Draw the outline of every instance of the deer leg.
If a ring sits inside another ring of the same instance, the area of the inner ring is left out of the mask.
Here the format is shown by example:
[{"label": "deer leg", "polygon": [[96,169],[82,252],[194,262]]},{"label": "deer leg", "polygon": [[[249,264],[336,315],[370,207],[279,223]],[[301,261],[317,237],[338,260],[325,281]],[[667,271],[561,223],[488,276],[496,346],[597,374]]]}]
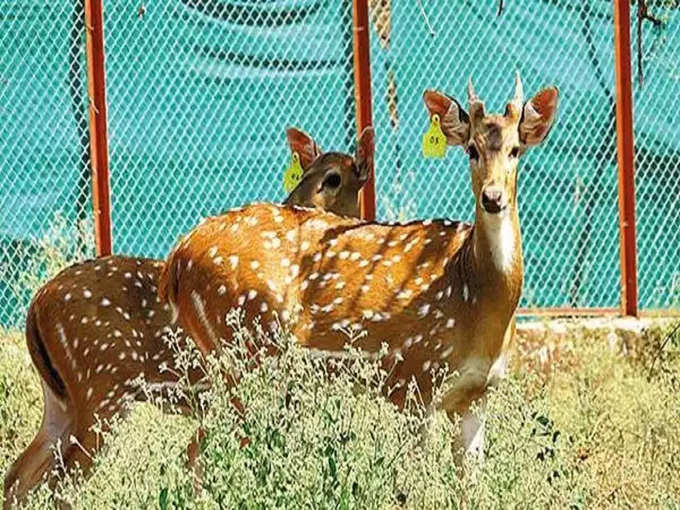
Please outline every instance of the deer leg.
[{"label": "deer leg", "polygon": [[484,428],[483,417],[485,405],[485,399],[478,400],[479,409],[478,413],[482,415],[482,419],[469,411],[462,415],[461,423],[461,437],[466,454],[474,456],[479,461],[483,461],[484,437]]},{"label": "deer leg", "polygon": [[461,368],[461,375],[457,377],[454,383],[446,392],[442,398],[439,408],[445,410],[448,416],[453,421],[461,417],[461,436],[452,442],[454,458],[459,465],[463,462],[460,454],[461,446],[465,453],[474,455],[478,460],[482,460],[483,455],[484,435],[483,422],[469,410],[472,402],[477,402],[482,408],[482,413],[484,406],[484,396],[487,385],[489,363],[484,362]]},{"label": "deer leg", "polygon": [[[186,449],[187,461],[187,467],[194,472],[194,490],[198,491],[202,480],[202,468],[198,460],[201,444],[206,437],[206,433],[203,427],[201,425],[193,435],[192,439]],[[239,416],[243,416],[244,410],[243,405],[238,398],[233,398],[230,403],[237,409]],[[243,436],[240,440],[240,447],[243,448],[249,444],[249,439]]]},{"label": "deer leg", "polygon": [[62,451],[68,446],[69,438],[74,431],[74,423],[73,418],[69,411],[69,403],[58,399],[47,385],[43,382],[44,411],[41,427],[32,442],[16,460],[9,469],[4,481],[4,503],[3,508],[7,510],[14,501],[21,502],[26,496],[28,492],[46,478],[53,484],[52,470],[56,464],[55,450],[60,439]]}]

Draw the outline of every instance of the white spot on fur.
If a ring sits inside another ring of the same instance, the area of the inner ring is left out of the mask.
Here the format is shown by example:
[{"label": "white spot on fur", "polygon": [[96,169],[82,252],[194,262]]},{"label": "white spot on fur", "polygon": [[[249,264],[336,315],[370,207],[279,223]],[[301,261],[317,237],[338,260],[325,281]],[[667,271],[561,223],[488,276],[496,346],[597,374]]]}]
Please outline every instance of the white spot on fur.
[{"label": "white spot on fur", "polygon": [[208,320],[205,312],[205,308],[200,296],[197,291],[193,290],[191,293],[191,298],[195,309],[199,319],[214,344],[217,344],[217,337],[210,324]]},{"label": "white spot on fur", "polygon": [[454,347],[452,346],[450,346],[441,353],[440,358],[440,359],[444,360],[450,356],[454,349]]}]

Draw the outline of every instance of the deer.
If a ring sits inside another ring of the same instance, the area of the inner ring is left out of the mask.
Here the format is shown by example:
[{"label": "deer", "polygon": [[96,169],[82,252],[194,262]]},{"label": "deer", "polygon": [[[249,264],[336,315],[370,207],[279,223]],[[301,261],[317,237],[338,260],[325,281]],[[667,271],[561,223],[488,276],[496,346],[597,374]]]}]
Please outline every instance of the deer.
[{"label": "deer", "polygon": [[[468,83],[468,112],[458,101],[437,90],[425,90],[424,102],[430,116],[438,114],[447,145],[461,147],[469,157],[471,188],[475,201],[475,223],[427,219],[400,223],[364,222],[315,210],[271,204],[253,204],[204,221],[181,239],[170,252],[161,273],[159,295],[172,306],[177,319],[205,356],[218,352],[233,339],[233,332],[222,318],[227,310],[240,309],[247,324],[255,320],[272,329],[282,323],[298,344],[315,354],[340,355],[348,343],[347,329],[366,332],[359,347],[369,355],[378,353],[385,342],[388,350],[383,362],[389,367],[389,398],[398,408],[404,409],[409,383],[416,382],[423,403],[433,410],[445,412],[451,420],[460,420],[463,451],[483,459],[483,421],[474,411],[473,403],[483,405],[487,388],[503,375],[523,281],[523,262],[517,196],[518,161],[524,153],[545,140],[555,120],[559,93],[557,87],[546,87],[524,103],[522,83],[517,72],[514,95],[501,114],[488,114],[470,79]],[[448,367],[450,375],[441,394],[434,395],[431,371]],[[278,240],[276,251],[265,247],[273,240]],[[228,384],[237,384],[236,376],[228,376]]]},{"label": "deer", "polygon": [[[40,378],[44,400],[42,424],[35,437],[8,470],[4,483],[4,509],[8,509],[12,501],[19,501],[46,476],[51,486],[57,481],[52,472],[56,465],[53,450],[59,446],[66,471],[78,464],[86,473],[92,464],[92,457],[103,444],[100,436],[91,428],[99,419],[105,424],[117,415],[125,415],[130,401],[146,401],[149,393],[139,390],[137,379],[141,376],[153,392],[161,394],[177,385],[181,374],[175,365],[175,352],[163,339],[180,330],[173,324],[169,306],[160,300],[157,287],[162,260],[121,256],[109,256],[79,263],[64,270],[44,285],[36,294],[27,312],[26,337],[29,353]],[[299,160],[303,173],[300,181],[283,203],[318,208],[352,217],[359,217],[358,194],[368,177],[368,166],[351,155],[338,152],[323,153],[309,133],[290,127],[286,133],[291,153]],[[202,388],[204,372],[200,367],[189,370],[188,377],[191,388]],[[361,135],[359,145],[372,147],[373,129],[368,127]],[[189,402],[179,401],[175,408],[185,414],[192,414]],[[190,462],[194,455],[188,448]]]}]

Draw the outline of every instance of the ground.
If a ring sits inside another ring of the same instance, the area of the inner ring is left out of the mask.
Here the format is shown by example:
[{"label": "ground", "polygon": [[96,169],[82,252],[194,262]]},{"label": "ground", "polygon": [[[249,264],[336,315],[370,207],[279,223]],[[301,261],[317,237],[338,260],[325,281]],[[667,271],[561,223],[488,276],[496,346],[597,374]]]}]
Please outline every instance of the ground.
[{"label": "ground", "polygon": [[[426,437],[418,433],[422,418],[416,405],[411,416],[400,413],[370,391],[356,392],[357,387],[376,377],[370,366],[360,364],[332,379],[292,347],[279,365],[266,366],[244,381],[241,396],[250,411],[244,423],[237,420],[225,399],[214,395],[211,409],[201,421],[209,436],[203,447],[203,489],[195,493],[192,476],[184,469],[184,449],[197,421],[162,414],[151,405],[136,406],[130,419],[119,427],[98,459],[94,477],[63,485],[62,496],[77,508],[396,508],[542,508],[680,508],[680,335],[670,335],[673,322],[599,321],[546,321],[520,324],[517,342],[513,347],[509,378],[490,396],[487,420],[486,459],[480,467],[467,461],[462,472],[455,467],[448,445],[455,428],[437,416]],[[6,331],[0,337],[0,469],[4,472],[38,427],[41,414],[41,394],[20,332]],[[30,508],[43,508],[48,494],[43,489],[30,501]],[[245,433],[251,438],[251,445],[239,449],[238,435]]]}]

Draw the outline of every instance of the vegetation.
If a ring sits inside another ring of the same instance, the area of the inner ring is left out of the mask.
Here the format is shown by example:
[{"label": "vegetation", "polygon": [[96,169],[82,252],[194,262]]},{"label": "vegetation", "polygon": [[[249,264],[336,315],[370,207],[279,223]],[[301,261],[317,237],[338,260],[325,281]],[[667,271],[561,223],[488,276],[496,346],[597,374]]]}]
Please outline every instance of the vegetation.
[{"label": "vegetation", "polygon": [[[105,436],[105,447],[96,457],[92,477],[67,477],[56,489],[57,497],[75,509],[112,508],[175,508],[220,509],[316,508],[361,509],[384,508],[680,508],[680,332],[667,329],[650,330],[635,340],[592,332],[572,333],[569,338],[519,339],[513,349],[510,376],[488,395],[485,458],[481,465],[468,458],[459,466],[450,447],[458,429],[437,413],[430,416],[418,402],[417,389],[411,388],[407,412],[400,412],[382,396],[386,375],[377,362],[361,356],[361,338],[355,339],[348,360],[328,363],[312,358],[283,332],[265,334],[258,325],[246,331],[235,312],[229,318],[239,340],[220,360],[211,360],[206,371],[213,389],[195,396],[185,387],[176,390],[190,394],[196,412],[194,419],[159,411],[162,403],[133,405],[128,419],[117,421]],[[43,414],[40,387],[20,330],[0,331],[0,470],[4,472],[32,438]],[[207,434],[202,444],[200,481],[186,466],[186,447],[200,423]],[[257,367],[244,354],[248,342],[280,349],[281,356],[263,359]],[[183,338],[170,338],[185,369],[201,359]],[[43,509],[54,503],[52,495],[44,485],[32,494],[26,508]],[[45,249],[44,271],[50,275],[70,261],[52,250]],[[231,390],[224,386],[224,369],[241,373],[240,385]],[[230,403],[234,396],[245,405],[242,417]],[[34,292],[38,282],[25,281],[25,287]],[[549,361],[542,355],[550,345]]]},{"label": "vegetation", "polygon": [[[430,420],[412,391],[409,413],[400,412],[378,395],[386,377],[376,363],[359,355],[351,362],[326,363],[313,359],[282,334],[272,336],[245,331],[235,315],[230,316],[241,343],[209,367],[214,389],[194,399],[199,419],[190,419],[162,413],[153,405],[135,405],[129,419],[115,424],[88,480],[75,476],[58,486],[57,494],[76,508],[412,508],[680,508],[680,398],[680,338],[666,337],[664,331],[652,331],[624,355],[621,344],[590,336],[573,337],[550,367],[539,368],[526,345],[519,345],[510,377],[488,396],[486,459],[480,466],[468,458],[460,469],[454,461],[450,446],[456,428],[436,413]],[[0,466],[4,471],[37,429],[41,408],[37,380],[19,333],[5,332],[0,343]],[[201,483],[185,465],[185,447],[200,421],[206,432],[201,455]],[[274,343],[282,352],[281,357],[264,359],[256,369],[243,355],[245,342]],[[242,371],[241,384],[230,392],[219,373],[224,366]],[[28,508],[45,508],[51,494],[43,487],[32,496]],[[184,366],[197,361],[197,355],[183,348],[181,356]],[[229,401],[235,396],[246,406],[241,418]],[[239,442],[244,435],[251,441],[243,448]]]}]

